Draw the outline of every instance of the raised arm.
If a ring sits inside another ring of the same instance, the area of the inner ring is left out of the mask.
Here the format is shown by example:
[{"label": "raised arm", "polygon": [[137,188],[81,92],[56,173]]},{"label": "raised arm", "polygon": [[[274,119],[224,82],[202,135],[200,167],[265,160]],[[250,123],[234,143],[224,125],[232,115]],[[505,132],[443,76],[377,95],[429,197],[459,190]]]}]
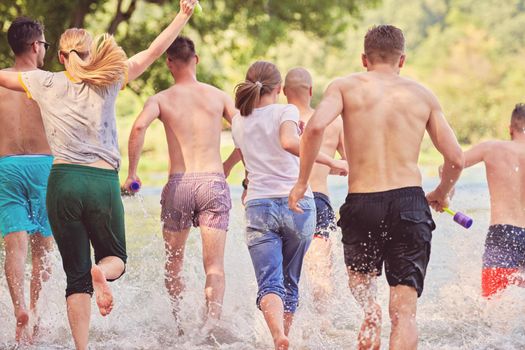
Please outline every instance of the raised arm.
[{"label": "raised arm", "polygon": [[320,149],[323,138],[324,131],[328,125],[334,121],[343,111],[343,98],[341,90],[341,82],[337,80],[332,83],[328,87],[321,102],[307,125],[304,133],[301,138],[300,151],[300,172],[298,180],[291,192],[289,198],[289,207],[296,212],[302,212],[297,204],[300,199],[303,198],[308,186],[308,180],[310,176],[312,168]]},{"label": "raised arm", "polygon": [[1,86],[8,89],[16,91],[24,92],[24,85],[21,83],[18,72],[4,70],[0,70],[0,86]]},{"label": "raised arm", "polygon": [[132,182],[135,181],[141,183],[139,178],[137,175],[137,169],[144,142],[146,131],[149,126],[160,114],[160,107],[154,96],[146,101],[146,103],[142,111],[134,123],[130,135],[128,146],[128,154],[129,160],[128,177],[123,187],[128,190]]},{"label": "raised arm", "polygon": [[429,120],[427,124],[427,131],[433,143],[439,152],[443,155],[444,159],[443,171],[441,180],[435,190],[427,195],[427,199],[432,207],[437,211],[442,212],[444,207],[448,207],[449,202],[448,197],[459,177],[464,166],[464,160],[463,153],[454,133],[445,118],[440,105],[436,98],[432,94],[431,99],[431,112]]},{"label": "raised arm", "polygon": [[197,0],[180,0],[180,11],[168,27],[162,31],[146,50],[140,52],[128,59],[128,81],[131,81],[137,78],[155,61],[164,53],[177,37],[191,16]]}]

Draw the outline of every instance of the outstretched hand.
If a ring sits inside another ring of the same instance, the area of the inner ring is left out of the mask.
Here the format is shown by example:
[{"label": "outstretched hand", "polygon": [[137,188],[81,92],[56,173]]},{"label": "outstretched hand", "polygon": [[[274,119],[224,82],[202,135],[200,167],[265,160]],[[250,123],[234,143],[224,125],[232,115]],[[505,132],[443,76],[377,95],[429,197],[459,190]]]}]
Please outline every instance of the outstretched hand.
[{"label": "outstretched hand", "polygon": [[308,187],[307,185],[301,185],[297,183],[296,183],[292,189],[290,193],[288,201],[289,209],[290,209],[295,212],[301,214],[305,212],[300,208],[298,204],[301,199],[305,197],[304,196]]},{"label": "outstretched hand", "polygon": [[180,0],[180,12],[186,15],[191,16],[193,13],[195,6],[196,5],[198,1],[196,0]]}]

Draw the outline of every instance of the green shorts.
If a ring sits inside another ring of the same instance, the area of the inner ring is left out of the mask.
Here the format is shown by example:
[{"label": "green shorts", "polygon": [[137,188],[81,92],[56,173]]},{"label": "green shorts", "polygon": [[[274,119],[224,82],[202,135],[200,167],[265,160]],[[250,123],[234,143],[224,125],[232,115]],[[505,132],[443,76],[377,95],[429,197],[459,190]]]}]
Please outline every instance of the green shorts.
[{"label": "green shorts", "polygon": [[90,270],[91,266],[90,242],[94,250],[96,263],[107,256],[115,256],[122,259],[125,264],[127,260],[125,238],[124,211],[120,193],[119,179],[116,171],[96,168],[87,166],[66,164],[57,164],[52,167],[49,178],[47,194],[47,206],[49,218],[55,240],[58,246],[63,262],[63,267],[67,277],[66,297],[76,293],[93,293],[93,288]]}]

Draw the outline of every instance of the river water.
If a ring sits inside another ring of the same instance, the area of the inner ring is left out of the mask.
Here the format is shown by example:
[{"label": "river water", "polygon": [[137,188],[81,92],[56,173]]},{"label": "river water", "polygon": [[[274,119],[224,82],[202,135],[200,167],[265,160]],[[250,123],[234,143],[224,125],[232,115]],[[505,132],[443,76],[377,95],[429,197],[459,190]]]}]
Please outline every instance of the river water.
[{"label": "river water", "polygon": [[[211,338],[203,339],[195,333],[201,325],[204,306],[203,288],[204,276],[201,258],[201,246],[198,231],[192,231],[187,245],[185,271],[186,289],[181,308],[182,325],[186,334],[178,338],[170,311],[170,306],[163,280],[164,258],[159,212],[160,189],[145,188],[140,196],[125,199],[129,262],[126,275],[112,285],[117,304],[108,318],[101,317],[93,301],[91,336],[91,349],[272,349],[271,339],[261,314],[255,307],[256,282],[244,239],[244,220],[239,187],[232,187],[233,206],[226,249],[226,291],[221,325]],[[484,240],[489,220],[489,200],[482,167],[466,170],[458,186],[452,207],[473,217],[474,225],[469,231],[454,223],[448,214],[433,214],[438,228],[434,232],[431,258],[423,295],[419,300],[417,317],[420,333],[419,349],[437,350],[470,349],[525,349],[525,289],[510,287],[497,300],[487,301],[480,297],[480,268]],[[290,337],[292,349],[355,349],[357,332],[362,315],[348,288],[339,234],[333,237],[335,291],[324,314],[320,315],[315,311],[306,274],[301,281],[301,302]],[[56,251],[51,258],[54,271],[50,281],[45,285],[40,302],[42,313],[40,341],[27,349],[73,349],[67,321],[64,298],[65,279],[59,255]],[[0,275],[0,349],[13,349],[15,322],[3,270]],[[345,179],[333,178],[329,184],[334,205],[337,209],[344,200],[346,190]],[[383,315],[388,316],[388,287],[383,275],[379,281],[379,301],[383,308]],[[434,188],[437,181],[431,170],[424,170],[424,189],[428,191]],[[383,318],[383,349],[387,349],[390,328],[388,317]],[[0,255],[0,262],[3,266],[5,255],[2,248]]]}]

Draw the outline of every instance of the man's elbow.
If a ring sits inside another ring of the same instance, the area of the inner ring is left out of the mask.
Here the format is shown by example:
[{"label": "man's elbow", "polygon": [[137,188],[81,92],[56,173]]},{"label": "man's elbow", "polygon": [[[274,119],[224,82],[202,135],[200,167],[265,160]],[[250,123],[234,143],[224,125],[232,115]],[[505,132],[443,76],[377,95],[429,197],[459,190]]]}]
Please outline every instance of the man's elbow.
[{"label": "man's elbow", "polygon": [[445,159],[452,167],[458,170],[462,170],[463,169],[465,165],[465,161],[464,154],[461,149],[459,149],[452,154],[451,154],[447,157]]},{"label": "man's elbow", "polygon": [[318,123],[315,123],[311,122],[309,123],[308,123],[305,129],[304,135],[308,137],[320,137],[323,135],[325,128],[324,126]]},{"label": "man's elbow", "polygon": [[137,136],[145,133],[147,128],[147,126],[141,123],[135,123],[132,128],[132,130],[131,132],[132,136]]}]

